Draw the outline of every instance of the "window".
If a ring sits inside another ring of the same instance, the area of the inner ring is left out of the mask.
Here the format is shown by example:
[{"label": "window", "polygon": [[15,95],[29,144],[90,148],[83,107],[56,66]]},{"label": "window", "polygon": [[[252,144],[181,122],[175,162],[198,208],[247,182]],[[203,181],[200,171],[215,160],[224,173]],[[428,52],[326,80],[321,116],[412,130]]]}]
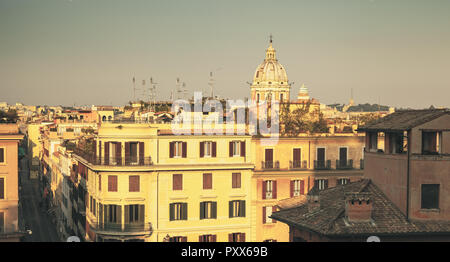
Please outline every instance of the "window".
[{"label": "window", "polygon": [[269,217],[273,214],[272,213],[276,211],[276,207],[274,206],[266,206],[268,207],[263,207],[263,224],[264,224],[276,223],[277,222]]},{"label": "window", "polygon": [[237,217],[245,217],[245,200],[235,200],[233,201],[229,201],[229,216],[230,218]]},{"label": "window", "polygon": [[4,178],[0,178],[0,199],[5,199],[5,180]]},{"label": "window", "polygon": [[5,163],[5,148],[0,148],[0,163]]},{"label": "window", "polygon": [[318,190],[323,190],[328,188],[328,180],[326,179],[318,179],[316,180],[315,181],[315,186],[316,186]]},{"label": "window", "polygon": [[118,187],[117,176],[113,175],[109,175],[111,176],[108,176],[108,192],[116,192],[118,191]]},{"label": "window", "polygon": [[181,190],[183,189],[182,184],[182,174],[174,174],[173,177],[173,190]]},{"label": "window", "polygon": [[200,219],[213,219],[217,218],[217,202],[200,202]]},{"label": "window", "polygon": [[100,192],[101,190],[101,180],[102,182],[101,177],[101,173],[99,176],[99,181],[98,184],[99,182],[98,186]]},{"label": "window", "polygon": [[241,188],[241,174],[239,173],[233,173],[232,176],[232,188]]},{"label": "window", "polygon": [[127,164],[133,163],[137,163],[138,161],[138,142],[125,142],[125,160]]},{"label": "window", "polygon": [[245,233],[230,233],[229,236],[229,242],[245,242]]},{"label": "window", "polygon": [[206,141],[204,142],[200,142],[200,157],[216,157],[216,142]]},{"label": "window", "polygon": [[0,212],[0,233],[3,233],[4,231],[4,212]]},{"label": "window", "polygon": [[421,208],[424,209],[438,209],[439,207],[439,184],[422,184],[421,197]]},{"label": "window", "polygon": [[144,223],[145,209],[145,205],[141,205],[135,204],[133,205],[126,205],[124,206],[125,210],[125,223],[140,223],[140,224]]},{"label": "window", "polygon": [[121,206],[117,205],[105,205],[105,211],[107,212],[106,217],[108,223],[112,223],[117,224],[121,223]]},{"label": "window", "polygon": [[176,237],[171,237],[169,238],[169,242],[187,242],[187,237],[183,236],[174,236]]},{"label": "window", "polygon": [[199,242],[216,242],[216,235],[200,235],[199,238]]},{"label": "window", "polygon": [[212,189],[212,174],[210,173],[207,173],[203,174],[203,189]]},{"label": "window", "polygon": [[170,158],[186,158],[187,156],[187,143],[185,142],[175,141],[177,142],[170,142],[170,150],[169,155],[170,153]]},{"label": "window", "polygon": [[347,178],[341,178],[337,180],[337,185],[345,185],[349,183],[349,179]]},{"label": "window", "polygon": [[293,168],[302,168],[301,163],[301,148],[294,148],[293,151]]},{"label": "window", "polygon": [[265,199],[275,199],[277,198],[276,191],[276,181],[269,180],[267,181],[263,181],[263,185],[262,190],[263,193],[262,198]]},{"label": "window", "polygon": [[304,194],[304,181],[302,180],[292,180],[291,183],[291,197],[294,197],[299,196]]},{"label": "window", "polygon": [[441,132],[427,132],[423,131],[422,134],[422,154],[439,154],[440,152],[440,146],[442,134]]},{"label": "window", "polygon": [[233,141],[229,142],[229,156],[232,157],[240,156],[243,157],[245,156],[245,141]]},{"label": "window", "polygon": [[281,95],[280,93],[280,101],[283,102],[283,98],[284,98],[282,93]]},{"label": "window", "polygon": [[170,206],[170,221],[181,220],[187,220],[187,203],[171,203]]},{"label": "window", "polygon": [[140,176],[129,176],[129,192],[139,192],[140,190]]}]

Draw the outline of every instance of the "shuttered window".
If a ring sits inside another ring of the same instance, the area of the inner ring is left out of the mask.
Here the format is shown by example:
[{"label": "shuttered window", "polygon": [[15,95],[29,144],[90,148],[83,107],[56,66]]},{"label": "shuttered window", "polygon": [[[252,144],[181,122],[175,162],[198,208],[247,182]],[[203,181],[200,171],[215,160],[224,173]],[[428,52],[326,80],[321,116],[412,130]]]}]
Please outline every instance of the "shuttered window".
[{"label": "shuttered window", "polygon": [[169,145],[169,157],[172,158],[186,158],[187,156],[187,142],[183,142],[177,141],[175,142],[170,142]]},{"label": "shuttered window", "polygon": [[108,191],[111,192],[117,192],[118,190],[118,180],[117,176],[113,175],[109,175],[111,176],[108,176]]},{"label": "shuttered window", "polygon": [[187,203],[171,203],[169,207],[169,217],[170,221],[179,220],[187,220],[187,211],[188,213],[187,207]]},{"label": "shuttered window", "polygon": [[182,178],[182,174],[173,174],[173,190],[182,190],[183,188]]},{"label": "shuttered window", "polygon": [[0,233],[3,233],[4,231],[4,212],[0,212]]},{"label": "shuttered window", "polygon": [[183,236],[174,236],[176,237],[171,237],[169,238],[169,242],[187,242],[187,237]]},{"label": "shuttered window", "polygon": [[276,199],[277,197],[277,181],[273,180],[269,180],[267,181],[263,181],[262,186],[262,198],[265,199]]},{"label": "shuttered window", "polygon": [[139,192],[140,190],[140,176],[129,176],[129,192]]},{"label": "shuttered window", "polygon": [[4,163],[5,161],[5,148],[0,148],[0,163]]},{"label": "shuttered window", "polygon": [[142,224],[144,223],[145,211],[145,205],[140,205],[137,204],[133,205],[126,205],[124,206],[125,210],[125,223],[127,224],[129,223]]},{"label": "shuttered window", "polygon": [[230,218],[237,217],[245,217],[245,200],[235,200],[233,201],[229,201],[229,216]]},{"label": "shuttered window", "polygon": [[290,196],[293,197],[299,196],[304,194],[304,180],[292,180],[290,183],[290,192],[291,192]]},{"label": "shuttered window", "polygon": [[0,178],[0,199],[4,199],[5,197],[5,193],[4,195],[5,189],[5,180],[4,178]]},{"label": "shuttered window", "polygon": [[207,202],[200,202],[200,219],[216,219],[217,217],[217,202],[205,201]]},{"label": "shuttered window", "polygon": [[199,236],[199,242],[216,242],[217,240],[216,235],[203,235]]},{"label": "shuttered window", "polygon": [[210,173],[207,173],[203,174],[203,189],[212,189],[212,174]]},{"label": "shuttered window", "polygon": [[229,142],[229,155],[230,157],[239,156],[244,157],[246,152],[245,149],[246,149],[245,144],[246,144],[245,141],[233,141]]},{"label": "shuttered window", "polygon": [[232,188],[241,188],[241,173],[233,173],[232,176]]},{"label": "shuttered window", "polygon": [[245,242],[245,233],[230,233],[229,236],[229,242]]}]

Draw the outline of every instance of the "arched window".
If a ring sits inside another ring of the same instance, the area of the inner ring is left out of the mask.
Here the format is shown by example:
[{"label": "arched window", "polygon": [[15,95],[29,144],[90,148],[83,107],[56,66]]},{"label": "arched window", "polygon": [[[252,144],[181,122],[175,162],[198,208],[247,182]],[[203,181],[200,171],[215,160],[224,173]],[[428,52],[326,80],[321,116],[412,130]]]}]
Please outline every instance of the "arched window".
[{"label": "arched window", "polygon": [[108,116],[108,117],[109,122],[112,118],[112,116]]},{"label": "arched window", "polygon": [[103,116],[102,119],[102,121],[106,121],[106,116]]}]

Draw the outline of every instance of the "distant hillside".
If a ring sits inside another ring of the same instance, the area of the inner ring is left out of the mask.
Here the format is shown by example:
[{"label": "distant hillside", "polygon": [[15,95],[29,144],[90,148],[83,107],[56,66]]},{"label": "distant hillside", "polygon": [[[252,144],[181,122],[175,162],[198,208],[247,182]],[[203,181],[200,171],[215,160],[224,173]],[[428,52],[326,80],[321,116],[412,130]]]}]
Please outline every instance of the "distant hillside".
[{"label": "distant hillside", "polygon": [[[347,111],[348,112],[370,112],[383,111],[387,111],[389,110],[389,106],[375,104],[371,104],[367,103],[365,104],[359,104],[355,106],[351,106]],[[335,107],[338,111],[342,111],[342,110],[345,105],[343,104],[332,104],[327,106],[331,107]]]}]

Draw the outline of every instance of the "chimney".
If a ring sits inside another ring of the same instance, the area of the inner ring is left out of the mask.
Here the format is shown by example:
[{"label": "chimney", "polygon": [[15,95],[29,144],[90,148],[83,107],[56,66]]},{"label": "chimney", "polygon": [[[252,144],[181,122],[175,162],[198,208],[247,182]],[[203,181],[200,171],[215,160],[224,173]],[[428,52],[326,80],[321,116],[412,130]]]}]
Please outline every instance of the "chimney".
[{"label": "chimney", "polygon": [[319,191],[317,187],[315,186],[308,192],[307,197],[308,208],[309,212],[311,212],[316,211],[320,209],[320,202]]},{"label": "chimney", "polygon": [[346,193],[345,198],[345,215],[349,222],[367,222],[371,221],[372,217],[372,212],[373,206],[372,202],[370,198],[370,193]]}]

